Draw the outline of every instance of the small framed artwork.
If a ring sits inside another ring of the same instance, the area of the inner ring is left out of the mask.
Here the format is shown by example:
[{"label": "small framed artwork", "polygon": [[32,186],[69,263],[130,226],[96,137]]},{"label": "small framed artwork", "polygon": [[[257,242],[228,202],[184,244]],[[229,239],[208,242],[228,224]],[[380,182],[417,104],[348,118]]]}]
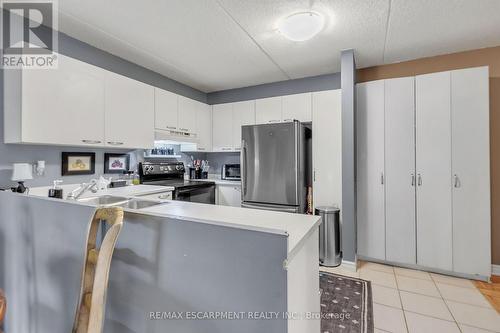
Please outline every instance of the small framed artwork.
[{"label": "small framed artwork", "polygon": [[95,173],[95,153],[91,152],[62,152],[62,176],[77,175],[90,175]]},{"label": "small framed artwork", "polygon": [[120,173],[121,174],[129,170],[130,158],[128,154],[122,154],[104,153],[104,174]]}]

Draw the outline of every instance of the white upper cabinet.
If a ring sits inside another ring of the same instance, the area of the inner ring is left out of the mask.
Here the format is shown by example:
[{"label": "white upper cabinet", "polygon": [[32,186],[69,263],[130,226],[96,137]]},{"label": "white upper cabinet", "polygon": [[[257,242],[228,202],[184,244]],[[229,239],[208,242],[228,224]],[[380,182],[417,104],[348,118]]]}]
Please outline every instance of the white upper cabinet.
[{"label": "white upper cabinet", "polygon": [[27,143],[84,146],[102,146],[104,142],[104,72],[99,68],[63,55],[58,55],[59,59],[58,69],[38,70],[4,70],[4,111],[5,143]]},{"label": "white upper cabinet", "polygon": [[304,93],[302,94],[298,94],[283,96],[282,99],[282,120],[285,122],[294,120],[298,120],[301,122],[312,122],[312,93]]},{"label": "white upper cabinet", "polygon": [[105,87],[105,145],[120,148],[150,148],[154,146],[154,88],[148,85],[126,77],[110,72],[106,72]]},{"label": "white upper cabinet", "polygon": [[281,122],[282,116],[282,96],[277,96],[279,97],[274,97],[261,99],[257,99],[255,102],[256,123],[259,124],[272,123]]},{"label": "white upper cabinet", "polygon": [[224,104],[213,105],[212,114],[213,132],[212,139],[213,139],[212,143],[214,152],[227,151],[233,151],[233,140],[232,136],[233,126],[233,103],[228,103]]},{"label": "white upper cabinet", "polygon": [[197,151],[212,151],[212,111],[210,106],[206,104],[200,102],[196,102],[197,106],[196,121],[196,132],[198,137],[198,143],[196,146]]},{"label": "white upper cabinet", "polygon": [[313,201],[314,207],[323,206],[335,206],[342,209],[342,155],[341,90],[331,90],[312,93],[312,98],[313,110],[312,135],[313,181]]},{"label": "white upper cabinet", "polygon": [[178,95],[174,93],[164,90],[155,87],[155,129],[177,131],[178,129]]},{"label": "white upper cabinet", "polygon": [[197,104],[198,102],[194,100],[182,96],[178,96],[178,130],[182,132],[189,133],[195,133],[196,123]]},{"label": "white upper cabinet", "polygon": [[241,150],[241,127],[245,125],[255,125],[255,101],[244,101],[240,102],[233,103],[233,131],[232,129],[233,146],[234,150]]}]

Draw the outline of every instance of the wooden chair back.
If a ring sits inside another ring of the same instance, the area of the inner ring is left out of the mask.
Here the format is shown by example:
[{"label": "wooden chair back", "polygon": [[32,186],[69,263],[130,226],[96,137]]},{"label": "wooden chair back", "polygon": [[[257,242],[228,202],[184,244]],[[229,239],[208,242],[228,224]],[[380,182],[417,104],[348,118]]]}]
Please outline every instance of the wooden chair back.
[{"label": "wooden chair back", "polygon": [[6,310],[6,298],[4,293],[1,288],[0,291],[0,333],[2,333],[2,328],[3,320],[5,316]]},{"label": "wooden chair back", "polygon": [[[81,286],[72,333],[102,333],[105,312],[107,288],[112,257],[116,242],[123,225],[123,209],[118,207],[110,207],[97,209],[89,225],[85,255],[81,279]],[[106,223],[109,227],[103,238],[100,248],[96,248],[98,231],[101,223]]]}]

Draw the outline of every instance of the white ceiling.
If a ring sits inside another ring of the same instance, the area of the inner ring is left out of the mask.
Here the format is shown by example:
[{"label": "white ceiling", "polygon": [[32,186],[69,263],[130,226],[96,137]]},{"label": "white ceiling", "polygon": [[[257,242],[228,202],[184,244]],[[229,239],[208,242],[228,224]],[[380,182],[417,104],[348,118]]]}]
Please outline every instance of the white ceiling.
[{"label": "white ceiling", "polygon": [[[355,50],[357,64],[359,68],[484,47],[500,45],[500,0],[141,0],[60,0],[59,30],[90,44],[200,90],[208,92],[336,72],[340,71],[340,50],[351,48]],[[290,42],[275,30],[277,20],[292,13],[310,9],[323,13],[327,18],[327,25],[321,33],[311,40],[304,42]]]}]

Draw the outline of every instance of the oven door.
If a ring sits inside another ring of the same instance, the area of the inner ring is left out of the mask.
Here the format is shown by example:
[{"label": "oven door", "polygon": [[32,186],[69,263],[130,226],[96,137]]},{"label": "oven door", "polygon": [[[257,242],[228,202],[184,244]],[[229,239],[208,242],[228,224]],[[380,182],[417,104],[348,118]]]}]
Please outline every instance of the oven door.
[{"label": "oven door", "polygon": [[174,195],[174,200],[193,202],[200,203],[211,204],[215,204],[215,185],[210,185],[212,186],[207,186],[199,187],[184,189],[180,188],[175,190]]}]

